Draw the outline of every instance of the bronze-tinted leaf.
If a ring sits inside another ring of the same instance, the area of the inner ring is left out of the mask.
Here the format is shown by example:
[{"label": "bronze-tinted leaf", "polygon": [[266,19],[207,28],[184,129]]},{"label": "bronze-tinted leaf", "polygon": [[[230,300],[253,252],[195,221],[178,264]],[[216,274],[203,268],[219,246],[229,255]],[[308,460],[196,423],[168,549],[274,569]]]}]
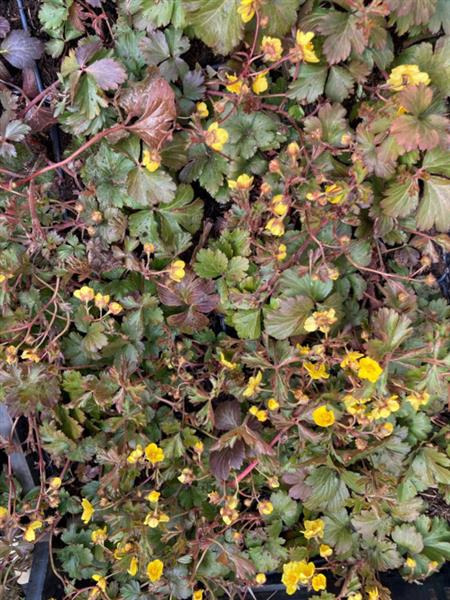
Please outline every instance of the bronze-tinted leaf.
[{"label": "bronze-tinted leaf", "polygon": [[137,117],[137,121],[127,127],[128,131],[137,134],[148,147],[159,147],[168,136],[176,116],[175,95],[168,82],[160,76],[157,69],[151,68],[146,79],[127,88],[121,95],[119,103],[126,113],[128,119]]},{"label": "bronze-tinted leaf", "polygon": [[110,58],[104,58],[94,62],[85,69],[85,71],[93,76],[98,86],[104,90],[116,90],[127,78],[127,74],[123,67],[115,60]]},{"label": "bronze-tinted leaf", "polygon": [[239,402],[235,400],[229,400],[220,403],[214,410],[214,424],[217,429],[227,431],[239,427],[242,422],[242,417],[241,408]]},{"label": "bronze-tinted leaf", "polygon": [[237,469],[241,467],[245,456],[245,448],[244,443],[240,440],[236,440],[232,447],[226,447],[216,451],[212,451],[210,454],[210,467],[213,474],[220,480],[225,480],[228,478],[231,468]]},{"label": "bronze-tinted leaf", "polygon": [[1,50],[8,62],[15,67],[20,69],[32,67],[35,61],[41,57],[45,47],[41,41],[30,36],[29,33],[22,30],[13,30],[3,41],[1,45]]}]

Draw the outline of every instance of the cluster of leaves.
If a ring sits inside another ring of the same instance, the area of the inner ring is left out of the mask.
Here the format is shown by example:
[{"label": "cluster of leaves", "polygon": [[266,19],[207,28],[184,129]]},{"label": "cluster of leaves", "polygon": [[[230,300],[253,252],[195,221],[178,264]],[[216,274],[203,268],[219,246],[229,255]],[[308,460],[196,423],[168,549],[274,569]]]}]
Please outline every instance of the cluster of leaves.
[{"label": "cluster of leaves", "polygon": [[[0,559],[9,572],[42,535],[52,539],[53,562],[65,587],[66,599],[217,598],[263,584],[267,573],[281,572],[289,594],[303,584],[324,600],[390,598],[378,575],[395,567],[409,582],[422,581],[450,559],[450,459],[448,401],[450,309],[438,286],[450,247],[450,183],[449,122],[444,107],[450,92],[450,14],[446,0],[138,0],[103,3],[99,0],[41,0],[39,17],[46,50],[56,66],[55,83],[41,95],[30,83],[30,71],[43,50],[42,42],[0,20],[0,188],[0,357],[0,398],[14,418],[27,416],[30,458],[39,466],[40,485],[25,495],[6,464],[0,476]],[[45,133],[56,121],[64,134],[65,158],[55,164],[46,157]]]}]

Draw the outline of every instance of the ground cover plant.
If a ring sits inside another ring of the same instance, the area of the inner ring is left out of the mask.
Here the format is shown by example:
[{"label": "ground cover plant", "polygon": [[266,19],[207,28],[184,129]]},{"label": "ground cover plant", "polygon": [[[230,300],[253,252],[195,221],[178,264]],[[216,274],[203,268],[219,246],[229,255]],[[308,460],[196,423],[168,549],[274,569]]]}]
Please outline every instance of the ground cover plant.
[{"label": "ground cover plant", "polygon": [[[31,31],[24,33],[14,2],[7,2],[0,23],[0,280],[1,398],[22,438],[40,483],[26,494],[11,468],[9,440],[1,438],[5,458],[0,479],[0,588],[7,598],[22,597],[15,579],[29,564],[34,543],[49,539],[51,564],[64,589],[64,598],[133,600],[240,597],[264,584],[269,573],[279,572],[287,595],[307,588],[316,599],[389,599],[379,574],[396,568],[407,581],[422,582],[450,559],[449,306],[444,296],[450,238],[450,164],[447,98],[450,93],[450,4],[443,0],[42,0],[27,8]],[[39,91],[34,77],[35,60],[41,69],[45,89]]]}]

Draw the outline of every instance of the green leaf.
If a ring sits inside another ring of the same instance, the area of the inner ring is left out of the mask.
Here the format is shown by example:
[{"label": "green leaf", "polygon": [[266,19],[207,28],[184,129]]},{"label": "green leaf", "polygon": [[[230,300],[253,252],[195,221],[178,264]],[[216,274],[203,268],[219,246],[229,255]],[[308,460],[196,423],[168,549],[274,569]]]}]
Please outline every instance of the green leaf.
[{"label": "green leaf", "polygon": [[240,109],[238,113],[227,120],[225,125],[229,135],[229,145],[234,146],[230,150],[236,155],[248,159],[254,156],[258,149],[263,150],[272,150],[280,147],[280,144],[286,140],[278,119],[261,112],[255,112],[247,114]]},{"label": "green leaf", "polygon": [[228,268],[226,274],[226,278],[228,282],[232,284],[240,281],[244,278],[249,267],[249,261],[247,258],[240,256],[235,256],[229,261]]},{"label": "green leaf", "polygon": [[228,260],[225,254],[219,250],[202,249],[197,253],[196,261],[193,267],[198,276],[205,278],[213,278],[224,274],[228,266]]},{"label": "green leaf", "polygon": [[243,25],[238,10],[240,0],[184,0],[183,4],[186,14],[188,23],[192,25],[195,35],[201,39],[204,43],[213,48],[220,54],[226,55],[241,41],[243,30]]},{"label": "green leaf", "polygon": [[416,217],[418,227],[423,230],[429,230],[434,226],[439,232],[447,232],[450,228],[450,181],[441,177],[436,176],[432,176],[425,180],[423,196]]},{"label": "green leaf", "polygon": [[341,102],[350,95],[355,83],[355,80],[351,74],[345,67],[333,66],[329,71],[326,83],[325,90],[326,95],[333,101]]},{"label": "green leaf", "polygon": [[294,500],[284,491],[279,491],[271,494],[270,499],[273,506],[273,512],[270,516],[270,519],[281,519],[286,526],[291,527],[297,522],[300,511],[300,505]]},{"label": "green leaf", "polygon": [[232,323],[241,339],[257,339],[261,334],[261,317],[259,309],[247,309],[245,310],[240,310],[232,314]]},{"label": "green leaf", "polygon": [[88,331],[83,339],[82,345],[85,351],[91,354],[96,354],[98,350],[102,349],[104,347],[108,344],[108,339],[104,332],[104,325],[100,322],[90,324]]},{"label": "green leaf", "polygon": [[366,267],[371,263],[372,245],[368,240],[352,240],[348,247],[348,251],[351,258],[354,263],[359,266]]},{"label": "green leaf", "polygon": [[265,314],[265,327],[268,334],[273,337],[280,340],[305,332],[303,325],[307,317],[310,315],[314,305],[310,298],[300,295],[294,297],[280,300],[279,308],[275,309],[266,309]]},{"label": "green leaf", "polygon": [[316,511],[321,510],[336,511],[343,507],[346,500],[350,495],[345,484],[339,477],[336,471],[325,466],[322,466],[315,469],[306,479],[306,484],[311,487],[311,493],[304,503],[308,509]]},{"label": "green leaf", "polygon": [[391,535],[392,539],[400,546],[408,551],[409,553],[416,554],[421,552],[424,546],[423,539],[421,535],[413,525],[403,524],[395,527]]},{"label": "green leaf", "polygon": [[297,79],[291,82],[288,88],[287,96],[292,99],[301,101],[305,100],[308,104],[314,102],[324,91],[328,71],[327,66],[318,64],[309,64],[307,63],[302,65]]},{"label": "green leaf", "polygon": [[404,217],[408,215],[417,207],[418,201],[418,187],[416,182],[409,175],[409,180],[404,182],[395,182],[389,186],[385,193],[385,198],[381,201],[381,206],[385,214],[394,217]]},{"label": "green leaf", "polygon": [[420,515],[415,522],[415,526],[422,536],[424,544],[423,554],[431,560],[436,560],[439,562],[446,560],[450,560],[450,530],[447,522],[439,518],[430,519],[427,515]]},{"label": "green leaf", "polygon": [[352,50],[357,55],[361,55],[365,48],[366,44],[363,32],[356,15],[346,12],[338,12],[330,9],[320,21],[318,27],[320,33],[326,37],[323,47],[324,52],[330,65],[346,60],[349,56]]},{"label": "green leaf", "polygon": [[426,152],[422,165],[425,170],[430,173],[434,175],[443,175],[450,178],[450,155],[448,151],[441,148],[435,148]]},{"label": "green leaf", "polygon": [[323,281],[318,278],[314,279],[309,275],[305,275],[299,278],[297,268],[291,268],[285,270],[281,276],[279,281],[279,285],[283,296],[306,296],[315,302],[320,302],[326,299],[332,291],[333,287],[333,283],[330,279]]},{"label": "green leaf", "polygon": [[344,508],[335,513],[325,516],[324,520],[325,524],[325,538],[328,543],[332,545],[337,553],[344,555],[350,552],[354,543],[354,537],[352,533],[350,520],[347,512]]},{"label": "green leaf", "polygon": [[74,579],[86,578],[95,571],[93,553],[87,548],[80,544],[71,543],[71,544],[58,551],[58,556],[69,576]]},{"label": "green leaf", "polygon": [[157,205],[160,203],[168,203],[175,197],[176,186],[171,176],[162,169],[158,169],[156,172],[150,173],[146,168],[139,165],[130,171],[127,182],[127,188],[129,196],[125,204],[133,208],[145,208],[151,205]]},{"label": "green leaf", "polygon": [[417,479],[428,487],[436,487],[438,483],[450,485],[450,459],[446,455],[431,447],[423,447],[416,455],[411,465],[411,471]]},{"label": "green leaf", "polygon": [[270,35],[281,36],[285,35],[291,27],[295,24],[297,17],[297,10],[299,6],[305,2],[305,0],[271,0],[270,2],[262,4],[261,9],[261,17],[267,17],[268,21],[267,27],[265,28],[264,32]]},{"label": "green leaf", "polygon": [[129,229],[132,236],[142,240],[158,244],[160,240],[158,232],[158,225],[155,218],[155,212],[152,210],[141,210],[129,216]]}]

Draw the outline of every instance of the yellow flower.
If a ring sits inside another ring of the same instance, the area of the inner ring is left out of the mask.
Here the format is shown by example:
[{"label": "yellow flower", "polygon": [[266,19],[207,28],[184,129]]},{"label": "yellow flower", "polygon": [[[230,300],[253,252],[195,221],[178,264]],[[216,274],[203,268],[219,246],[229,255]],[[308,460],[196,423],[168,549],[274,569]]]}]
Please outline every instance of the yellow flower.
[{"label": "yellow flower", "polygon": [[108,310],[112,315],[116,315],[120,314],[123,310],[123,308],[121,304],[117,302],[111,302],[108,306]]},{"label": "yellow flower", "polygon": [[26,360],[30,360],[36,363],[40,362],[40,357],[38,353],[35,350],[31,349],[27,349],[22,352],[21,357],[22,359]]},{"label": "yellow flower", "polygon": [[252,186],[255,177],[245,174],[241,174],[236,180],[229,180],[228,183],[229,188],[233,190],[237,189],[240,190],[249,190]]},{"label": "yellow flower", "polygon": [[262,380],[262,372],[260,371],[255,375],[257,376],[251,376],[243,393],[243,397],[247,398],[251,397],[255,395],[257,391],[257,389]]},{"label": "yellow flower", "polygon": [[279,217],[283,217],[287,214],[289,207],[288,200],[281,194],[277,194],[272,198],[271,203],[271,208],[274,213]]},{"label": "yellow flower", "polygon": [[134,556],[133,556],[130,561],[129,568],[128,566],[127,573],[130,575],[134,577],[137,573],[138,571],[138,559]]},{"label": "yellow flower", "polygon": [[373,586],[366,589],[366,590],[368,597],[369,600],[377,600],[379,597],[379,592],[377,587]]},{"label": "yellow flower", "polygon": [[49,485],[52,490],[59,490],[62,485],[62,479],[59,477],[54,477],[50,480]]},{"label": "yellow flower", "polygon": [[91,534],[91,539],[94,544],[103,544],[104,542],[107,538],[107,526],[105,526],[105,527],[94,530]]},{"label": "yellow flower", "polygon": [[198,102],[196,105],[196,114],[201,118],[207,118],[209,115],[209,111],[206,103],[204,102]]},{"label": "yellow flower", "polygon": [[92,579],[96,582],[96,586],[102,591],[105,592],[106,590],[107,581],[105,577],[98,574],[93,574]]},{"label": "yellow flower", "polygon": [[405,64],[394,68],[390,74],[387,83],[393,91],[402,91],[405,87],[410,85],[415,86],[422,84],[426,86],[430,84],[430,78],[427,72],[421,72],[418,65],[414,64]]},{"label": "yellow flower", "polygon": [[149,527],[154,529],[158,527],[160,522],[160,520],[157,516],[152,513],[149,513],[145,518],[143,523]]},{"label": "yellow flower", "polygon": [[325,186],[325,191],[327,198],[328,202],[332,204],[341,204],[345,198],[345,194],[343,189],[339,184],[335,184]]},{"label": "yellow flower", "polygon": [[322,590],[326,590],[326,582],[327,584],[326,576],[322,574],[317,574],[312,578],[311,582],[313,589],[317,592]]},{"label": "yellow flower", "polygon": [[214,122],[209,126],[205,135],[205,143],[215,151],[222,151],[223,147],[227,142],[229,137],[228,133],[225,128],[220,128],[218,123]]},{"label": "yellow flower", "polygon": [[267,62],[275,62],[281,58],[282,54],[282,44],[280,39],[273,37],[267,36],[263,36],[261,43],[261,51],[264,53],[263,60]]},{"label": "yellow flower", "polygon": [[0,283],[2,283],[7,280],[13,277],[14,276],[13,273],[0,273]]},{"label": "yellow flower", "polygon": [[280,262],[286,259],[287,255],[287,248],[285,244],[279,244],[277,251],[275,255],[276,260]]},{"label": "yellow flower", "polygon": [[258,511],[259,511],[261,515],[270,515],[273,511],[273,506],[271,502],[267,500],[265,500],[258,503]]},{"label": "yellow flower", "polygon": [[257,75],[254,79],[252,85],[252,89],[254,93],[258,95],[262,93],[268,89],[268,81],[265,73],[263,72]]},{"label": "yellow flower", "polygon": [[394,425],[390,422],[387,422],[382,425],[382,430],[381,428],[380,434],[382,434],[382,437],[387,437],[392,434],[392,433],[394,429]]},{"label": "yellow flower", "polygon": [[278,401],[274,398],[270,398],[267,402],[267,406],[269,410],[274,411],[278,409],[280,405]]},{"label": "yellow flower", "polygon": [[163,450],[154,443],[151,443],[145,447],[145,455],[147,460],[153,464],[164,461],[164,454]]},{"label": "yellow flower", "polygon": [[285,226],[284,228],[283,220],[279,218],[271,218],[267,223],[265,227],[265,230],[269,231],[272,235],[279,237],[283,235],[285,231]]},{"label": "yellow flower", "polygon": [[130,464],[136,464],[143,455],[144,453],[142,446],[138,444],[135,449],[131,451],[127,458],[127,462]]},{"label": "yellow flower", "polygon": [[133,545],[130,543],[126,543],[122,546],[118,546],[114,551],[114,558],[117,560],[123,559],[122,558],[133,549]]},{"label": "yellow flower", "polygon": [[406,399],[412,406],[417,412],[421,407],[427,405],[431,396],[425,391],[423,392],[415,392],[407,396]]},{"label": "yellow flower", "polygon": [[265,422],[268,418],[268,416],[267,411],[261,409],[257,411],[255,416],[258,421],[261,422]]},{"label": "yellow flower", "polygon": [[151,582],[155,582],[159,581],[163,573],[164,565],[162,561],[158,559],[151,561],[147,566],[147,575]]},{"label": "yellow flower", "polygon": [[81,521],[82,519],[83,523],[88,524],[90,521],[95,511],[94,507],[90,502],[90,501],[84,498],[83,498],[81,503],[82,505],[83,511],[81,517]]},{"label": "yellow flower", "polygon": [[320,544],[319,551],[320,556],[323,558],[327,558],[333,554],[333,550],[329,545],[325,544]]},{"label": "yellow flower", "polygon": [[160,166],[161,162],[161,156],[157,150],[144,150],[143,154],[142,163],[147,170],[152,173],[158,170]]},{"label": "yellow flower", "polygon": [[222,351],[219,351],[219,362],[225,367],[232,370],[238,367],[238,364],[228,360]]},{"label": "yellow flower", "polygon": [[328,373],[324,364],[314,364],[310,362],[305,362],[303,366],[306,370],[311,378],[315,380],[327,379],[331,376]]},{"label": "yellow flower", "polygon": [[195,443],[193,447],[196,452],[200,454],[204,451],[204,446],[203,442],[199,441]]},{"label": "yellow flower", "polygon": [[227,90],[231,93],[236,94],[240,94],[242,90],[244,82],[236,75],[235,74],[229,75],[231,74],[226,73],[226,77],[229,83],[225,86]]},{"label": "yellow flower", "polygon": [[147,242],[143,244],[143,246],[144,252],[149,255],[155,252],[155,248],[156,249],[154,244],[150,242]]},{"label": "yellow flower", "polygon": [[194,591],[192,596],[192,600],[203,600],[203,595],[204,591],[203,589],[199,589]]},{"label": "yellow flower", "polygon": [[87,286],[83,286],[78,290],[76,290],[73,294],[75,298],[79,299],[81,301],[86,303],[93,300],[95,296],[95,292],[94,291],[91,287]]},{"label": "yellow flower", "polygon": [[8,509],[0,506],[0,523],[8,517],[9,515]]},{"label": "yellow flower", "polygon": [[335,418],[333,410],[328,410],[324,404],[313,411],[312,416],[313,420],[315,424],[321,427],[328,427],[334,424]]},{"label": "yellow flower", "polygon": [[108,295],[102,295],[101,293],[97,293],[94,299],[95,305],[97,308],[102,309],[106,308],[110,300],[110,296]]},{"label": "yellow flower", "polygon": [[349,394],[344,396],[343,401],[347,412],[352,415],[363,415],[365,410],[365,406],[364,405],[367,400],[358,399]]},{"label": "yellow flower", "polygon": [[17,358],[17,349],[14,345],[10,345],[5,348],[6,362],[8,364],[12,364],[16,362]]},{"label": "yellow flower", "polygon": [[405,565],[410,569],[415,569],[416,565],[417,565],[416,560],[411,557],[408,557],[405,562]]},{"label": "yellow flower", "polygon": [[346,355],[343,359],[340,364],[341,368],[346,368],[348,367],[354,370],[355,370],[359,369],[358,360],[364,356],[362,353],[355,351],[351,351],[346,353]]},{"label": "yellow flower", "polygon": [[177,478],[180,483],[190,485],[194,480],[194,476],[193,471],[189,468],[184,468],[181,473]]},{"label": "yellow flower", "polygon": [[319,62],[319,58],[315,55],[314,47],[312,41],[315,35],[313,32],[303,32],[298,30],[296,34],[296,44],[291,53],[291,59],[293,62],[297,62],[301,61],[309,63],[315,63]]},{"label": "yellow flower", "polygon": [[36,530],[42,528],[43,524],[41,520],[35,520],[28,525],[24,533],[24,539],[29,542],[32,542],[36,540]]},{"label": "yellow flower", "polygon": [[324,533],[324,528],[325,522],[321,519],[314,520],[305,520],[304,523],[305,530],[301,531],[306,539],[316,538],[322,538]]},{"label": "yellow flower", "polygon": [[364,357],[359,361],[358,370],[357,376],[361,379],[365,379],[373,383],[375,383],[383,372],[383,370],[380,365],[376,361],[369,357]]},{"label": "yellow flower", "polygon": [[267,579],[265,574],[263,573],[257,573],[255,577],[255,581],[258,585],[262,585],[265,584]]},{"label": "yellow flower", "polygon": [[169,278],[174,281],[178,283],[184,278],[186,274],[185,269],[186,263],[182,260],[176,260],[168,266],[168,270]]},{"label": "yellow flower", "polygon": [[153,490],[147,494],[146,498],[149,502],[153,503],[157,503],[160,497],[160,492],[156,491],[157,490]]},{"label": "yellow flower", "polygon": [[299,584],[305,585],[313,576],[316,568],[312,562],[307,563],[303,560],[301,561],[293,561],[283,565],[283,570],[282,581],[286,588],[286,593],[289,595],[293,595],[297,590]]},{"label": "yellow flower", "polygon": [[238,8],[238,14],[240,15],[241,19],[245,24],[251,21],[254,16],[256,11],[255,8],[255,0],[240,0],[240,5]]},{"label": "yellow flower", "polygon": [[307,318],[304,323],[304,329],[309,332],[313,332],[318,330],[324,333],[328,333],[331,327],[337,320],[335,311],[334,307],[330,309],[325,311],[317,311],[313,313],[313,315]]},{"label": "yellow flower", "polygon": [[311,351],[310,347],[308,346],[303,346],[300,344],[296,344],[296,348],[300,355],[304,356],[308,355]]}]

